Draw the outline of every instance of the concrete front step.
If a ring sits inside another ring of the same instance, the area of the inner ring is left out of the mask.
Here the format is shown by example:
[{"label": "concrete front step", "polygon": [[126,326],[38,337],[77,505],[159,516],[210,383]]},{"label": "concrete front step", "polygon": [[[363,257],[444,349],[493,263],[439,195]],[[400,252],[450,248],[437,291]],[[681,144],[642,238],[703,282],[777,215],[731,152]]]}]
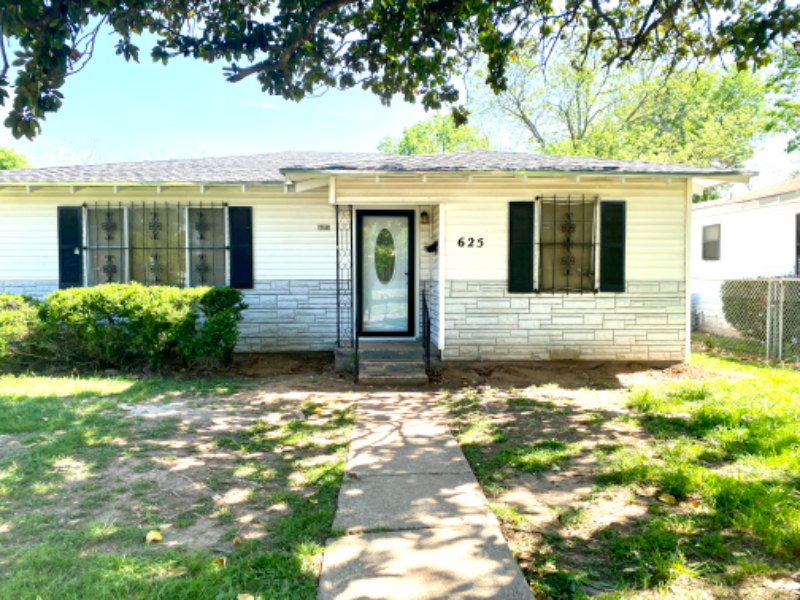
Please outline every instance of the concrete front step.
[{"label": "concrete front step", "polygon": [[420,359],[424,358],[424,350],[420,342],[390,342],[386,343],[374,342],[361,342],[359,346],[359,355],[364,359]]},{"label": "concrete front step", "polygon": [[359,383],[370,385],[386,385],[390,386],[405,385],[409,386],[427,384],[428,380],[426,373],[423,348],[419,340],[406,341],[361,342],[359,346]]},{"label": "concrete front step", "polygon": [[367,374],[359,373],[358,383],[364,385],[397,386],[412,386],[427,385],[429,381],[428,377],[423,370],[421,374],[414,373],[410,374],[403,373],[389,374]]},{"label": "concrete front step", "polygon": [[366,373],[370,372],[376,374],[381,373],[385,374],[396,373],[403,373],[420,372],[425,373],[425,364],[423,360],[414,359],[410,360],[374,359],[361,359],[359,363],[360,372]]}]

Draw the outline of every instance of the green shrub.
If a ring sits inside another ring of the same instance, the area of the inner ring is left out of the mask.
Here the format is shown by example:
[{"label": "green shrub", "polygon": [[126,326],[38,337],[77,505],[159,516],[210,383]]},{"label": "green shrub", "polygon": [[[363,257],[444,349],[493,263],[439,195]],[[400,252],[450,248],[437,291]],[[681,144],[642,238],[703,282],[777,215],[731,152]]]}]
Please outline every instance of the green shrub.
[{"label": "green shrub", "polygon": [[39,313],[41,302],[23,296],[0,294],[0,360],[7,357],[14,352],[16,347],[28,337],[31,331],[39,325]]},{"label": "green shrub", "polygon": [[768,280],[730,280],[723,282],[721,289],[721,297],[725,319],[731,325],[743,336],[750,339],[762,342],[766,341]]},{"label": "green shrub", "polygon": [[41,357],[65,363],[124,368],[140,365],[159,367],[170,361],[194,365],[200,361],[229,361],[238,337],[238,324],[246,307],[241,291],[227,288],[201,288],[149,287],[134,284],[109,284],[93,287],[58,290],[45,299],[42,326],[31,342]]}]

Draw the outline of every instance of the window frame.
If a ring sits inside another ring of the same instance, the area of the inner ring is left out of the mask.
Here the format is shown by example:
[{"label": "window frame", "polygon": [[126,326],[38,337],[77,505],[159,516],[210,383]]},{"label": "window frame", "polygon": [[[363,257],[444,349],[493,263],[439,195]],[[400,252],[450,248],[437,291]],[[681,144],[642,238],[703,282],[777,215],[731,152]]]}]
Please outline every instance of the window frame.
[{"label": "window frame", "polygon": [[[701,230],[702,258],[703,261],[717,261],[721,260],[721,223],[715,223],[717,224],[704,225]],[[717,241],[706,241],[706,231],[712,228],[717,228]],[[716,256],[709,256],[708,247],[709,244],[716,244]]]},{"label": "window frame", "polygon": [[[82,206],[82,213],[83,287],[93,287],[107,283],[118,283],[127,284],[133,282],[146,286],[161,285],[181,288],[200,287],[204,284],[192,285],[194,277],[192,273],[192,251],[202,249],[191,245],[191,228],[190,217],[192,209],[210,209],[222,211],[221,225],[223,233],[223,246],[210,248],[224,253],[223,265],[224,273],[224,287],[230,287],[231,267],[228,204],[223,202],[194,203],[148,202],[138,202],[132,201],[127,203],[96,202],[92,205],[85,202]],[[142,248],[131,248],[132,210],[137,208],[145,210],[156,208],[175,208],[180,216],[184,229],[183,247],[177,246],[176,250],[184,249],[186,285],[177,285],[166,283],[155,284],[133,279],[133,252]],[[90,245],[90,216],[93,211],[102,211],[105,210],[121,211],[123,223],[121,245],[110,246]],[[121,251],[124,261],[124,279],[121,275],[117,281],[90,283],[90,269],[93,252],[101,251],[105,248]]]},{"label": "window frame", "polygon": [[[537,195],[535,199],[535,214],[537,221],[534,228],[534,246],[536,250],[534,257],[534,280],[536,293],[543,294],[583,295],[588,293],[595,294],[599,292],[599,282],[600,232],[599,227],[601,199],[599,195],[583,194],[556,194],[551,196]],[[556,204],[559,200],[574,199],[576,203],[592,204],[592,216],[591,239],[590,244],[591,284],[588,289],[544,289],[543,257],[544,253],[542,239],[542,229],[544,225],[543,211],[546,200],[553,200]]]}]

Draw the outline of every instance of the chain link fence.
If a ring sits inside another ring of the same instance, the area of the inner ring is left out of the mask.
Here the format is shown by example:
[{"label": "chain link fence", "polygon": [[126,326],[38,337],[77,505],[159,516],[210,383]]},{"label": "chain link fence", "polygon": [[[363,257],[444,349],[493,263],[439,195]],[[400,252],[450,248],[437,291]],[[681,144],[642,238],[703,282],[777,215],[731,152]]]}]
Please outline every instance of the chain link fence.
[{"label": "chain link fence", "polygon": [[[741,279],[720,281],[718,287],[718,298],[710,300],[701,296],[697,304],[698,308],[693,310],[693,328],[705,334],[704,340],[706,344],[734,352],[755,355],[774,360],[800,362],[800,279],[781,278],[777,279]],[[706,290],[705,295],[713,295],[712,290]]]}]

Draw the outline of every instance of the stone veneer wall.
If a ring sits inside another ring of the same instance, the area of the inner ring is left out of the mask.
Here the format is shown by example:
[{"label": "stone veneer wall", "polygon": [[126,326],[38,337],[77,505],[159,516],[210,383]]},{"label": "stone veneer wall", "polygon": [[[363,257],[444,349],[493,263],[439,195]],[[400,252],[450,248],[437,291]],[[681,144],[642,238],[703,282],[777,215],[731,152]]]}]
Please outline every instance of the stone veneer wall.
[{"label": "stone veneer wall", "polygon": [[10,280],[0,281],[0,293],[19,295],[25,295],[40,299],[58,289],[58,281],[50,281],[44,280],[42,281]]},{"label": "stone veneer wall", "polygon": [[680,281],[646,282],[627,282],[627,293],[591,295],[540,294],[508,294],[506,281],[450,281],[445,283],[445,348],[441,357],[445,360],[556,360],[561,359],[678,361],[684,359],[686,327],[685,298],[685,283]]},{"label": "stone veneer wall", "polygon": [[333,351],[336,340],[336,280],[273,280],[256,282],[253,290],[244,290],[245,300],[249,307],[240,326],[240,337],[236,350],[242,352],[309,351]]}]

